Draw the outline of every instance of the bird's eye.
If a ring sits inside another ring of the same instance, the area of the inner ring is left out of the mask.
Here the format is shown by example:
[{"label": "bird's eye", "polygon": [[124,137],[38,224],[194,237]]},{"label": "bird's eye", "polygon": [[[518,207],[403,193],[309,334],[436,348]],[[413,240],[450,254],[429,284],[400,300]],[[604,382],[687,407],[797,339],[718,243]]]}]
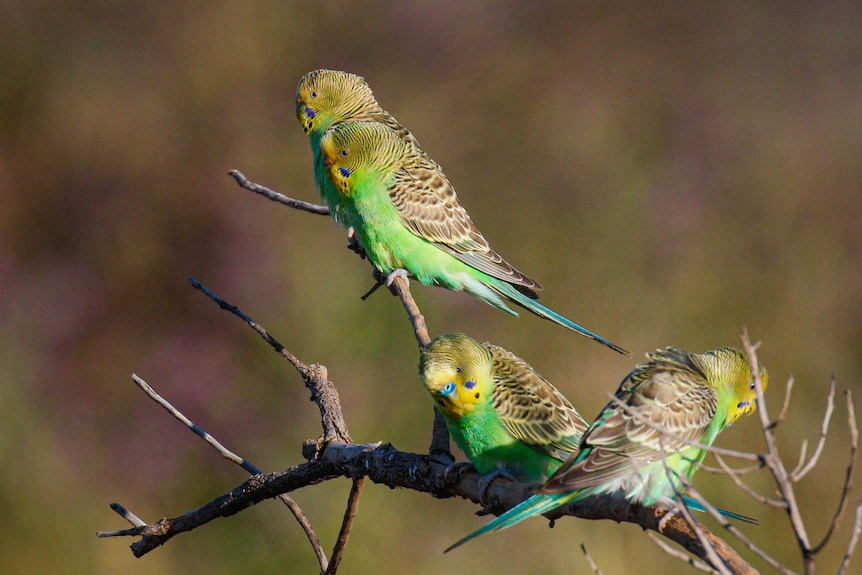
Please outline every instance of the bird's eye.
[{"label": "bird's eye", "polygon": [[449,382],[442,388],[441,393],[443,395],[450,395],[454,392],[456,387],[454,383],[453,382]]},{"label": "bird's eye", "polygon": [[462,370],[461,367],[456,367],[456,373],[461,373]]},{"label": "bird's eye", "polygon": [[316,98],[318,94],[317,93],[316,91],[312,91],[310,94],[310,98],[314,99],[315,98]]},{"label": "bird's eye", "polygon": [[344,158],[348,157],[349,153],[349,151],[345,149],[340,151],[340,155],[343,159]]},{"label": "bird's eye", "polygon": [[752,382],[750,384],[750,390],[755,390],[756,388],[756,383],[753,379]]}]

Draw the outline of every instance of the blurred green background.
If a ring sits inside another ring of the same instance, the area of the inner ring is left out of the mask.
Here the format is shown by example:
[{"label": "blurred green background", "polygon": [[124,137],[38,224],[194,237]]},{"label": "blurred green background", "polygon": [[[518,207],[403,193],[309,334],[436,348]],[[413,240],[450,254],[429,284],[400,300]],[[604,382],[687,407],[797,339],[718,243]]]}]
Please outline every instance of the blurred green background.
[{"label": "blurred green background", "polygon": [[[325,364],[339,389],[352,435],[358,442],[386,440],[405,450],[423,451],[430,437],[431,403],[416,377],[417,347],[399,302],[382,291],[364,303],[358,298],[371,284],[370,267],[345,249],[346,235],[327,218],[295,212],[241,190],[226,175],[231,168],[294,197],[314,201],[309,145],[293,115],[294,86],[305,72],[322,66],[365,75],[383,106],[401,120],[444,167],[476,223],[503,256],[546,286],[541,301],[637,354],[630,360],[528,314],[513,319],[462,294],[418,287],[414,291],[433,334],[458,330],[512,349],[557,385],[588,418],[595,415],[620,380],[648,350],[671,344],[695,351],[737,344],[746,325],[772,377],[768,403],[776,415],[788,373],[797,377],[793,404],[778,436],[791,467],[802,439],[816,440],[830,374],[862,396],[862,7],[857,1],[809,3],[572,3],[100,2],[61,3],[10,1],[0,7],[0,463],[0,572],[97,574],[315,572],[316,562],[298,527],[282,506],[272,501],[180,537],[138,561],[124,540],[96,540],[95,531],[127,527],[107,506],[117,500],[148,521],[185,512],[234,487],[247,478],[144,397],[129,379],[137,372],[209,432],[266,471],[301,463],[300,443],[319,434],[318,414],[298,376],[248,329],[188,286],[192,275],[261,322],[300,358]],[[443,557],[444,547],[485,521],[471,503],[368,485],[341,573],[419,573],[586,572],[582,541],[606,573],[663,573],[686,568],[656,549],[636,526],[566,520],[551,531],[537,519]],[[812,539],[820,539],[836,503],[849,445],[842,396],[821,466],[797,487]],[[701,472],[694,483],[718,505],[761,518],[762,526],[742,529],[794,570],[801,564],[783,513],[755,504],[722,477]],[[349,482],[343,479],[296,492],[329,551],[340,523]],[[719,439],[721,446],[762,450],[755,418],[745,418]],[[821,571],[835,570],[849,532],[846,524],[821,561]],[[770,479],[758,474],[748,482],[771,494]]]}]

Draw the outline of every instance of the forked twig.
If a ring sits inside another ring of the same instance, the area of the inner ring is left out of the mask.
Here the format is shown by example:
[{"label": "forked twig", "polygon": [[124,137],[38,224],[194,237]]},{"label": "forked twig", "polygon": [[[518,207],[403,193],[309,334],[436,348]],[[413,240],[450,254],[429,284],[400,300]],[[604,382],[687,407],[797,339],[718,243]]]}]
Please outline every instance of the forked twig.
[{"label": "forked twig", "polygon": [[[786,508],[786,502],[779,500],[769,498],[755,491],[741,480],[738,476],[738,473],[727,465],[722,456],[713,453],[713,456],[720,465],[719,471],[722,471],[731,478],[738,487],[752,498],[763,504],[778,508]],[[762,469],[761,465],[756,469]]]},{"label": "forked twig", "polygon": [[810,541],[797,503],[792,481],[783,463],[778,450],[777,443],[769,417],[764,395],[763,386],[756,353],[759,343],[752,345],[747,332],[744,328],[741,338],[744,350],[749,360],[754,377],[758,414],[761,424],[762,433],[767,447],[767,453],[761,457],[772,474],[782,496],[787,505],[786,509],[795,535],[806,560],[806,572],[813,570],[813,566],[808,560],[807,554],[810,547]]},{"label": "forked twig", "polygon": [[[835,379],[833,374],[830,383],[827,398],[827,405],[821,425],[820,435],[817,446],[814,453],[805,465],[800,468],[799,466],[791,472],[790,479],[794,482],[800,481],[809,471],[815,467],[824,448],[832,415],[834,411]],[[802,466],[801,459],[799,465]]]},{"label": "forked twig", "polygon": [[317,452],[321,450],[327,441],[335,440],[349,442],[351,441],[341,410],[337,391],[332,383],[328,380],[326,368],[319,364],[307,364],[301,361],[291,353],[259,324],[252,319],[237,307],[228,303],[205,287],[194,278],[190,278],[193,287],[199,290],[225,310],[239,317],[257,333],[278,353],[293,365],[300,374],[312,395],[311,400],[317,404],[321,414],[323,433],[316,443]]},{"label": "forked twig", "polygon": [[791,397],[792,389],[795,382],[793,375],[791,374],[788,378],[785,388],[785,395],[782,407],[775,421],[771,424],[770,428],[773,429],[778,425],[783,422],[788,411]]},{"label": "forked twig", "polygon": [[[134,373],[132,377],[134,382],[145,394],[162,407],[172,416],[211,446],[226,459],[238,465],[248,472],[254,475],[262,474],[262,471],[246,459],[241,457],[228,449],[210,434],[189,419],[158,393],[145,381]],[[329,562],[321,546],[319,539],[305,514],[297,503],[286,494],[281,494],[277,497],[284,503],[293,514],[309,541],[319,562],[322,573],[328,568]],[[138,528],[147,524],[136,517],[118,504],[112,504],[112,508]],[[134,521],[127,516],[134,517]]]}]

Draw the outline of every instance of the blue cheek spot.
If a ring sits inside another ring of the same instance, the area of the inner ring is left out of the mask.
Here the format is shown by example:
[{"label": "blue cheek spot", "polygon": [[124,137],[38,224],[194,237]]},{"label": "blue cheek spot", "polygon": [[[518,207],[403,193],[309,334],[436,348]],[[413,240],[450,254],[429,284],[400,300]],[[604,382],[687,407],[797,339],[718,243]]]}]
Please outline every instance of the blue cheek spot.
[{"label": "blue cheek spot", "polygon": [[342,167],[339,167],[339,171],[341,175],[345,178],[349,178],[351,174],[350,170],[346,168]]},{"label": "blue cheek spot", "polygon": [[468,381],[466,382],[465,383],[465,387],[469,390],[474,389],[472,388],[476,387],[477,383],[476,381]]},{"label": "blue cheek spot", "polygon": [[738,403],[738,409],[742,409],[749,406],[750,402],[746,401],[743,401]]},{"label": "blue cheek spot", "polygon": [[454,383],[453,382],[449,382],[442,388],[441,393],[442,395],[446,396],[450,395],[455,392],[456,387]]},{"label": "blue cheek spot", "polygon": [[317,116],[316,115],[312,108],[307,107],[305,107],[305,112],[308,117],[312,119],[313,119]]}]

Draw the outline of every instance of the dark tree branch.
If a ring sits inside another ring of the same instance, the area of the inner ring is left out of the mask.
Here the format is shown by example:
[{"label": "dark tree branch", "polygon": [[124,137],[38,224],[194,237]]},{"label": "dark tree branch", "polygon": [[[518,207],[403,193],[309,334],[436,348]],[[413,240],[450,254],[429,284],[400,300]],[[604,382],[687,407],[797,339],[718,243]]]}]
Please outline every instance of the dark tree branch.
[{"label": "dark tree branch", "polygon": [[323,433],[321,437],[313,444],[306,444],[304,454],[308,460],[314,456],[306,452],[309,447],[318,452],[327,441],[334,440],[350,442],[351,440],[341,410],[338,394],[332,382],[328,380],[326,367],[319,364],[313,364],[309,365],[301,361],[292,354],[260,325],[235,306],[228,303],[214,294],[194,278],[190,278],[193,287],[201,291],[225,310],[239,317],[257,333],[278,353],[293,365],[303,379],[306,386],[311,392],[311,400],[316,403],[321,414]]},{"label": "dark tree branch", "polygon": [[[354,480],[341,529],[330,562],[321,561],[321,573],[335,574],[344,552],[366,478],[380,484],[428,493],[437,498],[458,497],[478,502],[482,477],[474,469],[449,480],[445,473],[451,460],[446,429],[436,427],[430,456],[399,451],[389,444],[353,444],[345,423],[337,392],[324,366],[303,363],[243,312],[225,302],[192,278],[192,283],[221,307],[242,319],[298,370],[320,412],[323,432],[317,440],[307,442],[302,452],[310,461],[280,472],[254,475],[248,481],[201,507],[176,517],[147,524],[117,504],[113,506],[133,528],[99,533],[101,537],[133,536],[142,538],[131,546],[134,554],[140,557],[176,536],[218,518],[233,515],[254,504],[321,482],[343,476]],[[724,541],[693,519],[684,504],[676,514],[659,508],[649,508],[629,502],[619,493],[589,497],[546,514],[551,523],[564,515],[633,523],[673,540],[696,557],[708,561],[712,567],[686,556],[690,565],[712,572],[753,574],[758,572]],[[770,424],[766,409],[755,350],[743,332],[742,341],[754,371],[761,426],[767,446],[766,454],[752,454],[712,447],[706,449],[718,456],[719,466],[734,478],[758,466],[765,466],[773,474],[799,544],[807,573],[813,573],[813,557],[833,535],[847,502],[854,467],[857,433],[852,401],[848,393],[848,417],[852,438],[851,455],[841,500],[825,539],[812,550],[793,493],[793,482],[816,465],[827,432],[831,408],[827,408],[816,453],[794,473],[788,473],[779,456],[773,431],[786,415],[793,381],[789,381],[779,418]],[[485,492],[486,512],[501,514],[531,495],[533,486],[521,483],[496,481]],[[407,310],[420,350],[430,341],[424,319],[411,296],[407,278],[395,278],[391,287]],[[293,200],[249,181],[235,169],[229,174],[244,188],[290,207],[319,214],[329,213],[325,207]],[[758,549],[693,489],[689,492],[732,533],[774,567],[787,574],[791,571]],[[853,531],[839,573],[845,573],[862,531],[862,499],[857,505]],[[743,470],[731,470],[720,457],[737,457],[757,464]],[[218,443],[189,421],[187,426],[217,448]],[[445,444],[446,457],[434,457],[435,447]],[[599,570],[584,549],[595,573]],[[678,550],[670,554],[682,556]],[[251,472],[260,470],[244,467]]]},{"label": "dark tree branch", "polygon": [[[138,376],[133,374],[132,378],[136,385],[149,397],[157,403],[176,419],[214,448],[226,459],[238,465],[255,476],[263,472],[250,462],[229,450],[207,432],[189,419],[159,394],[146,382]],[[329,562],[322,548],[319,539],[305,514],[297,503],[286,494],[281,494],[279,498],[291,512],[305,533],[318,559],[322,572],[328,568]],[[146,525],[142,521],[138,525]]]}]

